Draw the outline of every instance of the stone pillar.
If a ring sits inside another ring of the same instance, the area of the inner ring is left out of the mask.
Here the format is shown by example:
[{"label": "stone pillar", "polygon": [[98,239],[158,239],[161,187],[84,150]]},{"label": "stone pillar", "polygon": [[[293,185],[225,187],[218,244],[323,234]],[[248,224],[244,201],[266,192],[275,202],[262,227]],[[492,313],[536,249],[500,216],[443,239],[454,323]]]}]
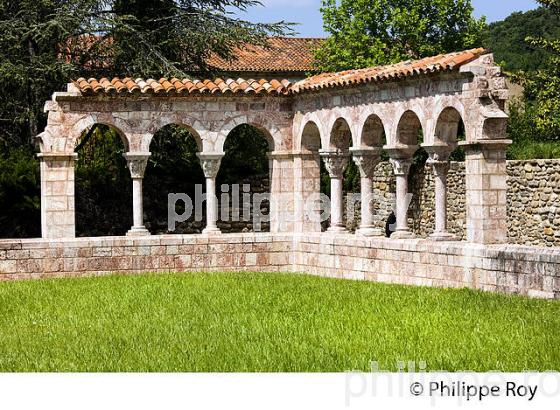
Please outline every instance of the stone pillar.
[{"label": "stone pillar", "polygon": [[449,156],[453,148],[450,146],[442,145],[440,146],[423,146],[429,154],[429,158],[427,163],[433,167],[434,174],[435,194],[435,227],[434,232],[430,237],[431,240],[438,241],[455,241],[458,239],[447,231],[447,178],[450,165],[449,160]]},{"label": "stone pillar", "polygon": [[51,153],[38,154],[40,161],[41,183],[41,220],[42,238],[47,239],[75,238],[75,188],[74,184],[75,178],[74,171],[77,154]]},{"label": "stone pillar", "polygon": [[467,142],[459,143],[466,149],[466,196],[467,218],[467,238],[469,242],[483,244],[496,244],[507,243],[508,239],[507,232],[507,186],[506,149],[512,140],[481,140],[474,142]]},{"label": "stone pillar", "polygon": [[381,162],[380,149],[363,149],[351,150],[354,160],[360,172],[361,182],[361,221],[360,226],[356,233],[363,236],[383,236],[383,230],[374,228],[373,219],[373,211],[372,207],[373,197],[373,178],[375,167]]},{"label": "stone pillar", "polygon": [[328,232],[345,232],[346,230],[343,219],[343,175],[349,160],[349,155],[344,153],[341,151],[321,151],[320,154],[324,161],[327,170],[331,179],[331,220]]},{"label": "stone pillar", "polygon": [[408,193],[408,176],[412,162],[412,160],[409,156],[408,158],[390,158],[390,162],[393,167],[394,173],[396,177],[396,207],[395,214],[397,222],[396,223],[396,230],[390,237],[394,239],[408,239],[416,237],[411,231],[408,225],[408,208],[409,204]]},{"label": "stone pillar", "polygon": [[291,233],[295,231],[296,221],[296,205],[294,200],[295,186],[297,178],[294,172],[295,164],[295,159],[293,151],[274,151],[267,154],[270,161],[270,213],[269,217],[270,223],[270,232],[275,233]]},{"label": "stone pillar", "polygon": [[320,190],[320,157],[318,152],[298,152],[294,154],[294,163],[293,167],[294,179],[294,214],[295,218],[294,223],[294,231],[299,233],[308,232],[321,232],[321,213]]},{"label": "stone pillar", "polygon": [[215,153],[209,154],[199,153],[197,155],[200,160],[206,180],[206,198],[207,220],[207,225],[202,234],[214,235],[218,235],[222,233],[217,226],[218,214],[218,202],[216,192],[216,178],[220,168],[221,161],[224,155],[221,153]]},{"label": "stone pillar", "polygon": [[143,180],[148,160],[151,154],[147,153],[127,153],[123,155],[127,161],[128,166],[133,182],[133,225],[127,234],[127,236],[148,236],[150,235],[149,231],[145,228],[143,218]]}]

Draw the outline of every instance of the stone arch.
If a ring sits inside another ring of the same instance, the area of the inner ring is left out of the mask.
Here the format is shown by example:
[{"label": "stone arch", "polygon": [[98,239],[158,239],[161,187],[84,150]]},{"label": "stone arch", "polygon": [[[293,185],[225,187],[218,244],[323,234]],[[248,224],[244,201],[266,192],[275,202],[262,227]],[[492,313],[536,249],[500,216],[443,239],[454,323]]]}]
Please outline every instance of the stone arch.
[{"label": "stone arch", "polygon": [[74,152],[78,142],[85,132],[88,132],[94,125],[103,125],[112,128],[117,132],[128,152],[132,144],[129,138],[131,131],[123,126],[126,124],[117,124],[111,116],[100,116],[93,114],[84,117],[75,123],[70,134],[67,144],[72,147],[72,152]]},{"label": "stone arch", "polygon": [[171,122],[161,121],[161,126],[149,133],[149,138],[145,141],[143,141],[143,144],[147,144],[147,146],[142,148],[148,151],[151,144],[156,133],[168,126],[176,126],[181,128],[189,132],[195,141],[199,152],[203,151],[203,141],[200,133],[194,127],[182,122],[177,122],[169,121]]},{"label": "stone arch", "polygon": [[74,197],[76,232],[78,236],[94,237],[99,236],[122,236],[127,232],[131,225],[132,216],[129,211],[132,200],[132,183],[126,160],[123,155],[129,151],[129,140],[123,131],[108,121],[98,121],[85,128],[77,139],[68,139],[75,143],[74,152],[78,153],[74,169],[75,192]]},{"label": "stone arch", "polygon": [[105,126],[116,132],[123,144],[127,153],[130,149],[130,141],[126,134],[118,127],[114,125],[109,122],[95,122],[88,127],[83,130],[78,137],[78,138],[73,141],[74,145],[74,152],[79,145],[81,138],[87,133],[91,131],[94,126],[98,125]]},{"label": "stone arch", "polygon": [[304,126],[301,135],[301,141],[299,147],[301,151],[310,152],[318,152],[321,148],[321,135],[319,126],[313,121],[308,121]]},{"label": "stone arch", "polygon": [[328,136],[329,140],[325,146],[330,150],[336,149],[337,150],[347,151],[350,147],[353,140],[352,136],[352,132],[350,127],[350,123],[343,117],[339,117],[334,120],[332,124],[329,128],[329,132]]},{"label": "stone arch", "polygon": [[[204,174],[197,154],[202,147],[202,142],[196,130],[189,126],[173,122],[161,121],[160,124],[165,124],[153,133],[146,134],[142,149],[151,154],[147,164],[144,176],[144,211],[146,228],[153,234],[200,234],[205,226],[205,215],[198,219],[193,213],[185,220],[175,224],[174,230],[169,231],[167,216],[168,210],[168,194],[173,193],[185,194],[195,202],[197,193],[196,187],[205,184]],[[175,205],[177,214],[181,215],[185,210],[183,201],[177,201]]]},{"label": "stone arch", "polygon": [[155,120],[151,122],[147,129],[149,136],[143,143],[142,149],[145,151],[149,150],[149,147],[155,134],[160,130],[170,125],[175,125],[185,129],[192,135],[196,142],[199,151],[202,152],[204,145],[204,138],[207,134],[206,129],[200,121],[194,117],[181,115],[175,115],[171,116],[165,116],[156,118]]},{"label": "stone arch", "polygon": [[294,127],[293,131],[295,139],[294,148],[297,150],[303,150],[302,143],[303,134],[305,129],[309,123],[313,123],[317,129],[321,143],[322,143],[323,139],[323,132],[322,125],[323,123],[316,112],[311,112],[303,115],[300,121],[294,121]]},{"label": "stone arch", "polygon": [[[280,171],[280,167],[275,162],[273,153],[275,145],[273,136],[266,128],[253,122],[236,121],[238,125],[231,129],[220,148],[224,154],[221,160],[221,164],[216,178],[218,187],[220,187],[218,228],[223,232],[236,233],[251,231],[256,232],[270,232],[272,220],[266,218],[271,215],[271,210],[274,193],[272,180],[274,171]],[[243,192],[243,199],[248,193],[250,199],[249,203],[250,215],[249,221],[245,218],[246,214],[245,208],[240,208],[241,198],[240,187]]]},{"label": "stone arch", "polygon": [[382,147],[384,144],[384,137],[386,140],[386,129],[381,117],[374,113],[373,113],[368,116],[359,129],[358,140],[356,146],[359,148],[369,148]]},{"label": "stone arch", "polygon": [[418,134],[424,130],[420,117],[414,110],[409,109],[403,112],[398,121],[396,129],[396,133],[394,143],[397,145],[402,145],[413,146],[418,145]]},{"label": "stone arch", "polygon": [[248,116],[238,116],[227,120],[219,132],[216,140],[213,145],[214,152],[224,152],[224,146],[227,138],[234,129],[242,125],[249,125],[259,130],[265,138],[269,146],[269,151],[274,151],[278,147],[282,146],[282,134],[279,128],[275,124],[270,122],[264,118]]},{"label": "stone arch", "polygon": [[449,106],[443,109],[442,109],[436,118],[436,123],[432,141],[430,143],[438,144],[445,143],[453,146],[457,144],[457,139],[460,123],[463,122],[461,113],[454,107]]}]

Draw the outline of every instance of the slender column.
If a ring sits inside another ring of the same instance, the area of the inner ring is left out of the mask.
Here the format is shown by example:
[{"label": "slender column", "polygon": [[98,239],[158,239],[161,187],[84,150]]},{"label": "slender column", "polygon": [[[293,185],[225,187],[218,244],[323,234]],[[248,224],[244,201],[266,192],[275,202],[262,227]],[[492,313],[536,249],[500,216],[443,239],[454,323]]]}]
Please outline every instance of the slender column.
[{"label": "slender column", "polygon": [[218,202],[216,194],[216,179],[220,166],[222,157],[223,159],[223,154],[220,153],[216,154],[197,154],[200,160],[206,180],[206,198],[207,220],[207,225],[202,234],[207,234],[212,235],[221,234],[221,232],[217,226],[218,214]]},{"label": "slender column", "polygon": [[380,163],[381,159],[379,150],[373,149],[365,150],[352,150],[353,158],[360,172],[361,182],[361,221],[360,226],[356,233],[363,236],[383,236],[382,230],[374,228],[372,206],[373,198],[373,178],[375,167]]},{"label": "slender column", "polygon": [[428,164],[432,165],[434,171],[435,193],[435,228],[434,232],[429,238],[436,241],[453,241],[458,239],[455,236],[447,232],[447,177],[450,165],[449,162],[449,152],[444,150],[432,150],[430,153],[430,148],[427,148],[430,155],[428,162]]},{"label": "slender column", "polygon": [[349,160],[349,155],[339,151],[322,151],[320,154],[324,161],[327,170],[331,179],[331,221],[328,231],[333,232],[345,232],[346,228],[343,221],[343,175]]},{"label": "slender column", "polygon": [[127,153],[123,155],[126,159],[133,183],[133,226],[126,236],[148,236],[150,234],[144,225],[143,216],[143,180],[150,153]]},{"label": "slender column", "polygon": [[408,223],[408,219],[407,215],[409,203],[408,192],[408,176],[412,162],[412,158],[391,158],[390,161],[393,167],[396,178],[396,230],[390,237],[394,239],[405,239],[414,238],[414,234],[410,230]]}]

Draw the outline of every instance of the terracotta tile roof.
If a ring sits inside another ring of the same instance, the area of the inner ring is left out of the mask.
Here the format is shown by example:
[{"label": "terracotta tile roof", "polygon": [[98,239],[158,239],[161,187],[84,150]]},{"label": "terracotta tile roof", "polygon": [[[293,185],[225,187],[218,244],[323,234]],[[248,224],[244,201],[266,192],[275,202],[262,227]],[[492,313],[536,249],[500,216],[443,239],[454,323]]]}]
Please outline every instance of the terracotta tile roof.
[{"label": "terracotta tile roof", "polygon": [[251,45],[233,50],[233,58],[231,61],[225,60],[215,55],[211,56],[207,61],[209,65],[222,72],[249,72],[253,71],[262,72],[309,72],[314,71],[314,50],[324,42],[324,39],[316,38],[300,38],[278,37],[272,37],[267,40],[267,47]]},{"label": "terracotta tile roof", "polygon": [[486,49],[478,48],[464,51],[430,57],[414,61],[406,61],[391,65],[356,70],[352,70],[336,73],[326,73],[314,76],[296,83],[291,89],[291,92],[296,93],[329,88],[390,80],[425,74],[447,71],[458,70],[460,66],[465,64],[486,53]]},{"label": "terracotta tile roof", "polygon": [[98,80],[93,78],[87,79],[81,78],[73,82],[80,92],[85,95],[106,94],[155,94],[159,95],[222,94],[268,94],[283,95],[323,89],[399,79],[438,72],[458,70],[463,65],[486,53],[483,48],[469,50],[436,56],[414,61],[406,61],[392,65],[356,70],[352,70],[336,73],[326,73],[311,77],[293,84],[288,80],[268,80],[220,79],[210,80],[180,79],[174,78],[170,79],[162,78],[158,81],[150,79],[115,78],[111,80],[104,78]]},{"label": "terracotta tile roof", "polygon": [[149,79],[115,78],[111,80],[104,78],[98,80],[94,78],[87,79],[81,78],[73,82],[83,95],[106,94],[145,94],[168,95],[173,94],[178,95],[201,94],[243,94],[287,94],[291,86],[289,80],[264,80],[224,79],[207,80],[184,79],[180,80],[176,78],[168,79],[162,77],[159,81]]}]

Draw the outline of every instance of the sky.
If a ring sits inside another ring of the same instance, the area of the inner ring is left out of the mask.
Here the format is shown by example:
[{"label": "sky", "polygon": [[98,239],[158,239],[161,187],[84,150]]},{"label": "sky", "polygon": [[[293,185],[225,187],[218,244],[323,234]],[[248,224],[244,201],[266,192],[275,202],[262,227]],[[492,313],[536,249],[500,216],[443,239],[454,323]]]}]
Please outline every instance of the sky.
[{"label": "sky", "polygon": [[[249,9],[246,15],[242,15],[242,17],[255,22],[275,22],[281,20],[299,23],[301,24],[294,29],[298,32],[297,37],[323,37],[326,35],[322,28],[322,18],[319,9],[322,0],[260,0],[264,7],[256,7]],[[483,15],[487,17],[488,22],[498,21],[503,19],[515,11],[526,11],[537,7],[536,1],[532,0],[471,0],[475,9],[475,14],[478,18]]]}]

